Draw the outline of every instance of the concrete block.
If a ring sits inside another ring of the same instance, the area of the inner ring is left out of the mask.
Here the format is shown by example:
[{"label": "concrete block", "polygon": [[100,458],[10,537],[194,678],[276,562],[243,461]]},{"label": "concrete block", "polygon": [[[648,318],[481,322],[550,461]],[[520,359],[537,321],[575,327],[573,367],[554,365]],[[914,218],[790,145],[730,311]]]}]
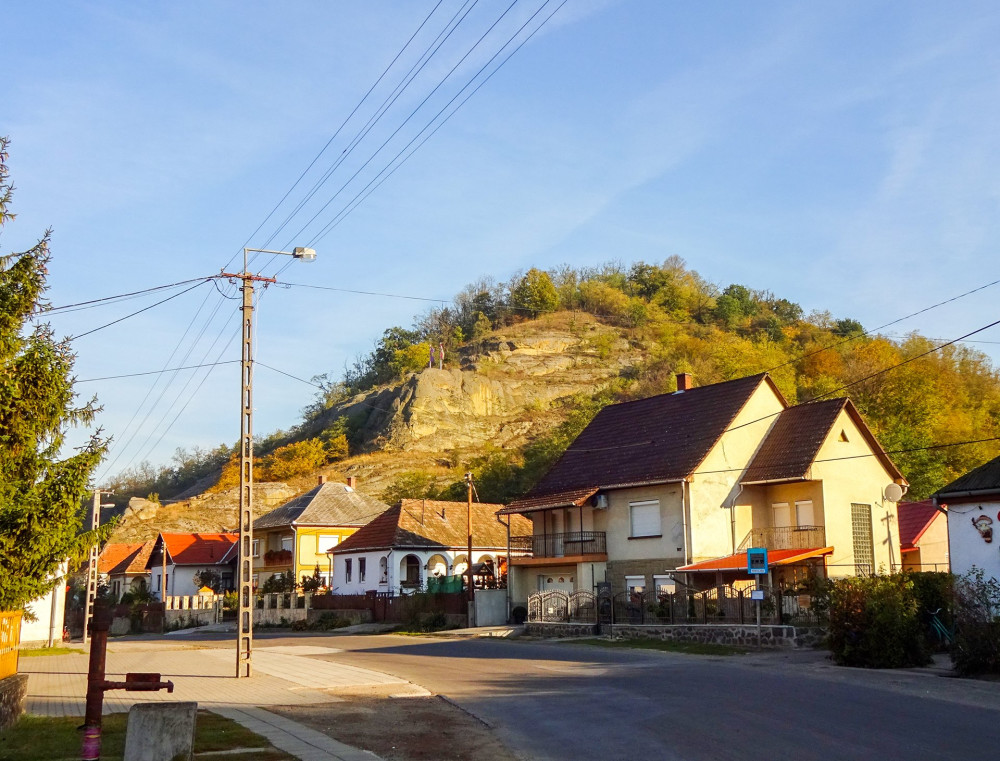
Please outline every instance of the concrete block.
[{"label": "concrete block", "polygon": [[124,754],[124,761],[192,761],[197,707],[197,702],[159,702],[134,704],[129,711]]}]

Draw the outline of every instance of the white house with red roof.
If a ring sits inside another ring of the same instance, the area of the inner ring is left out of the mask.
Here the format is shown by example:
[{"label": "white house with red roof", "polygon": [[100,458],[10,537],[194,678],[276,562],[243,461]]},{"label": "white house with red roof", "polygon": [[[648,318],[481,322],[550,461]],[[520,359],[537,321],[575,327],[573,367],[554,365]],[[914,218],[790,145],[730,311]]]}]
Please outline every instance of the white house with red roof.
[{"label": "white house with red roof", "polygon": [[203,570],[212,570],[222,578],[222,590],[235,588],[234,575],[239,533],[165,533],[161,532],[155,540],[146,566],[150,574],[150,590],[162,600],[168,596],[185,596],[198,594],[200,587],[193,579]]},{"label": "white house with red roof", "polygon": [[98,558],[98,571],[100,580],[109,587],[115,601],[119,600],[125,592],[134,590],[144,585],[149,589],[149,571],[147,567],[155,540],[150,540],[140,543],[108,543],[102,549]]}]

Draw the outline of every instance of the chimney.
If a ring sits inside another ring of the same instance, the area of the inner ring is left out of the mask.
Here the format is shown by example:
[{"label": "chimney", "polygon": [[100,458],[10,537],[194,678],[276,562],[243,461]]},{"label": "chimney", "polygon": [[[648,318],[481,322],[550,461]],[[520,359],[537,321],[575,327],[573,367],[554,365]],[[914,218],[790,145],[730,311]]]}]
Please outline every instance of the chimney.
[{"label": "chimney", "polygon": [[356,480],[357,480],[355,476],[348,476],[346,480],[347,486],[352,489],[356,489]]},{"label": "chimney", "polygon": [[327,479],[326,475],[319,475],[318,478],[318,485],[322,485],[326,483]]},{"label": "chimney", "polygon": [[676,376],[677,391],[685,391],[693,388],[693,379],[691,373],[678,373]]}]

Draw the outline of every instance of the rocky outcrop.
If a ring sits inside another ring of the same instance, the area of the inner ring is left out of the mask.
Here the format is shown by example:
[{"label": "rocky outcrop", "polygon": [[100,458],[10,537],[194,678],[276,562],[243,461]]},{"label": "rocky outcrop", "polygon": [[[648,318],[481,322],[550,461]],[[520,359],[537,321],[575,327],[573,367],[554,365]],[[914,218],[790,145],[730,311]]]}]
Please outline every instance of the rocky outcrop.
[{"label": "rocky outcrop", "polygon": [[411,375],[398,386],[374,390],[356,397],[330,410],[319,423],[321,428],[344,414],[361,422],[361,438],[367,451],[388,450],[419,452],[445,452],[457,449],[479,448],[488,443],[497,446],[519,446],[553,422],[541,415],[561,400],[578,393],[594,393],[641,357],[613,327],[606,326],[585,315],[547,325],[516,326],[465,349],[451,367],[426,369]]}]

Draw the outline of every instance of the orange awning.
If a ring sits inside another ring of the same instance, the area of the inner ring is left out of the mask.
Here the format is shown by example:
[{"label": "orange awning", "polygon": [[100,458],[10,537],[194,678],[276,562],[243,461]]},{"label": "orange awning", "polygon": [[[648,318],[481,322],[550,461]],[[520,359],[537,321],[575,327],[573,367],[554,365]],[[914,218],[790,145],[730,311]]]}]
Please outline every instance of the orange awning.
[{"label": "orange awning", "polygon": [[[748,563],[747,558],[747,551],[719,558],[694,563],[681,567],[675,570],[686,572],[747,572]],[[774,550],[768,550],[768,568],[784,565],[788,565],[803,560],[833,553],[833,546],[823,548]]]}]

